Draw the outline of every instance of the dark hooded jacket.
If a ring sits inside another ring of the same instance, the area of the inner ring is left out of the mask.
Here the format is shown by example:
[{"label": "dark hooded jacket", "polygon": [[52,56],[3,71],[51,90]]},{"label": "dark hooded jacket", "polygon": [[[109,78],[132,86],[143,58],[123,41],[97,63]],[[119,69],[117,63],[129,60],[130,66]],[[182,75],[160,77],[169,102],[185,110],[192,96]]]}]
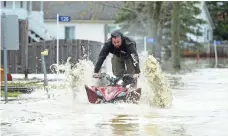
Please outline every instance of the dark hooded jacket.
[{"label": "dark hooded jacket", "polygon": [[115,47],[112,43],[111,39],[112,37],[107,40],[104,44],[99,54],[98,60],[95,66],[94,72],[97,73],[98,73],[104,61],[108,55],[110,53],[111,53],[123,59],[131,58],[135,69],[135,73],[140,73],[139,62],[139,58],[137,52],[136,46],[136,42],[132,39],[126,36],[122,36],[124,35],[122,33],[118,31],[114,31],[111,35],[113,36],[113,34],[121,35],[122,43],[122,45],[118,48]]}]

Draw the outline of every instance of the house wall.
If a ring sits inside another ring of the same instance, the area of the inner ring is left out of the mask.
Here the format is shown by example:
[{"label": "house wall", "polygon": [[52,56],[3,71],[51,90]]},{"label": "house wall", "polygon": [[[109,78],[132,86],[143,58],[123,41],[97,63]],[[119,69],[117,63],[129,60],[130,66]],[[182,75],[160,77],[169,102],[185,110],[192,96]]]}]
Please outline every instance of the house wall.
[{"label": "house wall", "polygon": [[196,41],[201,43],[205,43],[209,42],[213,40],[213,27],[211,23],[210,22],[207,12],[206,8],[204,4],[206,3],[202,2],[199,5],[199,6],[201,10],[201,14],[196,17],[199,18],[200,18],[206,21],[208,23],[201,25],[201,29],[200,31],[204,34],[201,36],[197,36],[199,37],[189,34],[188,33],[188,37],[189,37]]},{"label": "house wall", "polygon": [[[1,8],[13,8],[14,6],[13,1],[5,1],[6,3],[6,7],[4,4],[4,1],[2,1],[1,2]],[[21,6],[21,2],[19,1],[15,1],[15,8],[19,9],[17,8],[25,9],[26,9],[27,5],[26,7],[26,1],[22,1],[22,5]],[[22,6],[22,8],[20,7]]]},{"label": "house wall", "polygon": [[59,39],[64,39],[66,38],[65,33],[65,27],[74,27],[74,39],[83,39],[95,41],[101,42],[103,43],[105,39],[104,38],[105,33],[104,29],[104,24],[100,23],[65,23],[59,23],[59,27],[57,32],[57,28],[56,22],[45,22],[45,24],[49,34],[55,37],[57,36],[57,34],[58,32]]},{"label": "house wall", "polygon": [[4,1],[1,1],[1,4],[0,9],[2,14],[3,12],[7,15],[18,15],[18,18],[21,19],[26,19],[28,15],[27,12],[27,3],[26,1],[22,1],[22,3],[19,1],[14,1],[14,4],[13,1],[5,1],[6,3],[6,5],[4,5]]}]

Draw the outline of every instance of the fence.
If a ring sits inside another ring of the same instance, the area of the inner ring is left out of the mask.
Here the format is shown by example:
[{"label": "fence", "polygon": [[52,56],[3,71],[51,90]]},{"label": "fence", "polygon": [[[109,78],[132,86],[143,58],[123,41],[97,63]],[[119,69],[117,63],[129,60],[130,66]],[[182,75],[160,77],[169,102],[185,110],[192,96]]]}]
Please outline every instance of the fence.
[{"label": "fence", "polygon": [[[227,58],[228,56],[228,44],[224,44],[222,45],[217,45],[217,56],[220,58]],[[215,56],[215,52],[214,47],[212,44],[210,47],[209,53],[206,54],[206,57],[214,57]]]},{"label": "fence", "polygon": [[[49,53],[47,57],[46,58],[46,62],[47,72],[49,73],[51,72],[49,68],[51,64],[56,64],[56,53],[57,51],[56,40],[51,40],[53,41],[48,41],[36,43],[29,43],[28,46],[28,57],[26,57],[25,52],[24,44],[20,44],[20,46],[19,50],[15,51],[8,51],[8,69],[10,73],[15,73],[19,74],[25,73],[25,66],[26,58],[28,59],[28,73],[42,73],[41,57],[41,53],[44,49],[48,49]],[[59,40],[59,63],[65,63],[68,57],[71,57],[71,63],[75,63],[85,54],[89,55],[86,57],[91,60],[93,62],[95,62],[98,56],[98,54],[101,48],[102,43],[93,41],[83,40]]]},{"label": "fence", "polygon": [[[200,57],[210,58],[214,58],[215,54],[214,46],[213,43],[207,44],[209,43],[205,44],[204,43],[204,47],[201,51],[197,52],[199,51],[194,47],[188,48],[184,50],[184,57],[196,57],[197,53],[199,53]],[[226,42],[221,43],[223,44],[216,45],[217,54],[218,58],[228,58],[228,43]]]}]

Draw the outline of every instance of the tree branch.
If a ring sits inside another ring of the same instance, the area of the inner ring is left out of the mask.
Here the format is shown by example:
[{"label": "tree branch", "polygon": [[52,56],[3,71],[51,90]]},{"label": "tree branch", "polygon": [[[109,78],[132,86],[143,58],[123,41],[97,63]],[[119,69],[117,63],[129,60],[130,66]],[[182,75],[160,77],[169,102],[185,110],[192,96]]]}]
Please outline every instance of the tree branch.
[{"label": "tree branch", "polygon": [[136,11],[129,8],[116,6],[114,5],[109,4],[101,2],[96,2],[94,3],[98,4],[109,7],[113,7],[114,8],[126,10],[136,14],[137,17],[139,17],[138,21],[139,20],[140,21],[144,28],[146,28],[146,24],[141,20],[143,20],[140,14],[141,13],[139,13]]},{"label": "tree branch", "polygon": [[137,12],[129,8],[116,6],[116,5],[109,4],[101,2],[95,2],[95,4],[99,4],[105,6],[114,8],[127,10],[135,13]]}]

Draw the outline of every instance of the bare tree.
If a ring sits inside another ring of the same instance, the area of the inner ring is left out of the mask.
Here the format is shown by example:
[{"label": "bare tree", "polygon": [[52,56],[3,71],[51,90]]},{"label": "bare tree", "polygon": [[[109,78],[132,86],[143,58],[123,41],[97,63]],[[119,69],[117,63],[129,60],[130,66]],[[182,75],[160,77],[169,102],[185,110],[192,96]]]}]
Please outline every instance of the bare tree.
[{"label": "bare tree", "polygon": [[171,24],[172,34],[172,64],[174,69],[176,70],[180,70],[181,66],[180,65],[180,14],[181,2],[171,2],[173,3],[172,18]]}]

